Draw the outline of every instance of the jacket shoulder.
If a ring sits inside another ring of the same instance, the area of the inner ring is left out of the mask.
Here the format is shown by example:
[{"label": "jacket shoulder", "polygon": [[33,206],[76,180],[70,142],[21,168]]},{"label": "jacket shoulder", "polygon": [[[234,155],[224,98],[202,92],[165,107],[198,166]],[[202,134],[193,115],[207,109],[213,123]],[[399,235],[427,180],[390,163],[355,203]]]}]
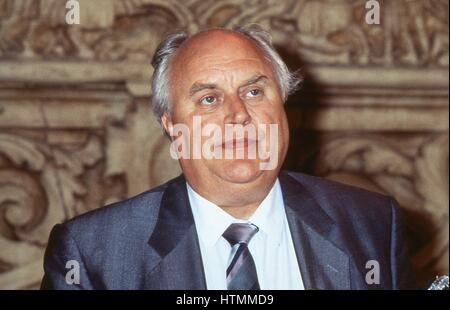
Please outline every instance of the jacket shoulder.
[{"label": "jacket shoulder", "polygon": [[379,223],[384,222],[389,225],[391,224],[392,209],[397,207],[397,203],[392,197],[379,193],[371,191],[355,186],[349,185],[319,177],[307,175],[302,173],[287,171],[286,173],[307,190],[310,195],[312,195],[322,208],[332,219],[340,221],[351,219],[354,221],[357,220],[373,220]]},{"label": "jacket shoulder", "polygon": [[[410,268],[407,245],[405,237],[405,227],[400,208],[395,200],[388,196],[345,184],[299,173],[288,172],[289,176],[298,182],[298,190],[306,191],[318,203],[314,206],[324,211],[332,221],[330,230],[327,238],[352,259],[350,265],[354,278],[353,287],[368,288],[366,281],[367,265],[368,261],[375,261],[379,263],[380,272],[383,276],[383,289],[401,288],[415,288],[415,283],[413,273]],[[301,209],[301,200],[297,206]]]},{"label": "jacket shoulder", "polygon": [[89,240],[94,240],[104,236],[110,237],[116,234],[120,234],[126,231],[133,231],[139,229],[152,229],[156,222],[158,215],[161,199],[166,188],[173,179],[164,184],[147,191],[121,201],[104,206],[75,217],[62,224],[74,237]]}]

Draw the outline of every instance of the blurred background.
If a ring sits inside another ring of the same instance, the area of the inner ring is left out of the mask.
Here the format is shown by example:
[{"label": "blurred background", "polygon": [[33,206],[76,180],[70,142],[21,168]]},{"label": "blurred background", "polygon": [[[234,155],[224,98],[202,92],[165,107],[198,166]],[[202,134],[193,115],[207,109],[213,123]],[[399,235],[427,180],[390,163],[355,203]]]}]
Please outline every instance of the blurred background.
[{"label": "blurred background", "polygon": [[169,157],[168,142],[150,112],[150,81],[152,69],[149,63],[156,46],[171,31],[185,29],[192,33],[208,27],[231,27],[256,22],[271,32],[274,44],[292,70],[299,70],[306,80],[303,88],[289,99],[286,107],[291,129],[291,144],[285,167],[355,185],[395,197],[406,214],[412,261],[422,283],[427,284],[437,275],[448,274],[449,210],[449,158],[448,153],[449,101],[449,24],[447,0],[408,0],[380,1],[380,25],[366,23],[366,0],[184,0],[79,0],[81,24],[66,25],[66,0],[0,0],[0,289],[37,289],[43,274],[42,259],[50,230],[55,224],[104,205],[136,194],[158,185],[180,173],[179,165]]}]

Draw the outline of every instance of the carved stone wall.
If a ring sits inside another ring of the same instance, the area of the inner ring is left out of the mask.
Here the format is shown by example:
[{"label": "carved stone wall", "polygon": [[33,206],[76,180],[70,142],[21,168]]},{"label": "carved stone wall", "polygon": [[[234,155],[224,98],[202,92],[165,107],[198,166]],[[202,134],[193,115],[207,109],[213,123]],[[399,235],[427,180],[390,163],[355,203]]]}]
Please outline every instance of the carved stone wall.
[{"label": "carved stone wall", "polygon": [[37,288],[43,273],[42,258],[49,233],[53,225],[87,211],[141,192],[178,174],[181,170],[168,154],[168,144],[150,113],[149,104],[151,96],[149,82],[152,72],[149,61],[157,45],[166,33],[182,27],[192,32],[208,27],[228,27],[255,22],[270,30],[275,44],[292,69],[300,69],[306,80],[304,88],[288,101],[287,110],[291,128],[291,147],[285,164],[287,168],[327,177],[392,195],[399,201],[407,216],[413,260],[421,280],[425,282],[437,274],[448,273],[449,208],[448,173],[448,64],[448,0],[409,0],[381,1],[381,25],[367,25],[365,20],[365,0],[227,0],[168,0],[80,0],[81,25],[65,24],[65,0],[0,0],[0,288]]}]

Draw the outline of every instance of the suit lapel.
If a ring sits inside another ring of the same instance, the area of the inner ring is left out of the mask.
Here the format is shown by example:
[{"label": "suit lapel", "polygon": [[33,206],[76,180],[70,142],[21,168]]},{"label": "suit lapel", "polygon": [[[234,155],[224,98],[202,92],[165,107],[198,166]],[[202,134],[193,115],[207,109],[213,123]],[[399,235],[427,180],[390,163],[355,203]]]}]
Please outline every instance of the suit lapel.
[{"label": "suit lapel", "polygon": [[169,183],[162,196],[158,218],[155,228],[148,242],[153,252],[160,259],[155,259],[146,278],[146,286],[150,288],[167,289],[206,289],[206,284],[198,239],[193,217],[189,201],[184,177],[180,176]]},{"label": "suit lapel", "polygon": [[331,237],[335,227],[332,219],[323,211],[318,203],[308,192],[303,185],[285,172],[280,173],[280,180],[288,221],[290,228],[305,289],[350,289],[350,282],[349,259],[348,255],[336,246],[333,242]]}]

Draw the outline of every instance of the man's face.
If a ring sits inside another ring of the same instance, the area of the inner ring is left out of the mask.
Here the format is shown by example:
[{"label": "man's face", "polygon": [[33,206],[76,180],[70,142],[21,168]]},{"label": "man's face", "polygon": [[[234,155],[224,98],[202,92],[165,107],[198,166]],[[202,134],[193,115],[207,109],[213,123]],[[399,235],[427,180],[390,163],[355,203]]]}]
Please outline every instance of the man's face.
[{"label": "man's face", "polygon": [[[288,125],[277,80],[270,63],[264,57],[262,52],[248,39],[236,33],[220,30],[214,30],[199,34],[184,43],[174,58],[170,68],[171,96],[171,113],[161,118],[167,131],[177,123],[186,124],[191,133],[190,142],[194,142],[193,132],[198,129],[193,116],[201,117],[201,126],[208,124],[216,124],[222,131],[222,137],[212,138],[221,140],[214,145],[223,148],[223,155],[228,147],[235,151],[239,148],[243,148],[246,155],[249,147],[256,147],[256,158],[232,159],[208,159],[204,158],[192,159],[193,146],[191,146],[191,159],[179,159],[184,174],[189,183],[201,194],[215,191],[218,186],[238,186],[249,189],[255,186],[270,187],[275,180],[285,156],[288,144]],[[256,128],[264,126],[267,130],[270,124],[277,124],[278,135],[270,137],[269,130],[265,133],[265,141],[269,146],[277,145],[272,158],[276,157],[277,161],[272,169],[266,170],[261,169],[261,163],[268,159],[262,159],[257,149],[262,141],[250,139],[226,141],[225,135],[226,127],[235,124]]]}]

